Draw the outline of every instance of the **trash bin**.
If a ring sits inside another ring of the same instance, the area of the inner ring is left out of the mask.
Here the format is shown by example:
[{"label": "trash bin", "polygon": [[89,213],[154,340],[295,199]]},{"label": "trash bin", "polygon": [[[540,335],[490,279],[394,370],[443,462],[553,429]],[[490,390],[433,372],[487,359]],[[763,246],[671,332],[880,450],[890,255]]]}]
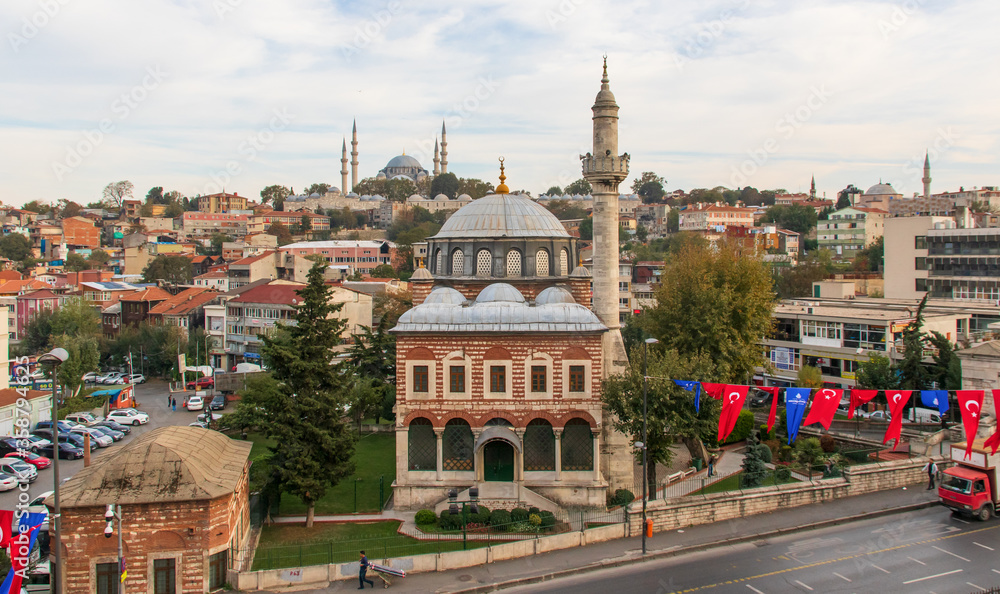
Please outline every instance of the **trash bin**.
[{"label": "trash bin", "polygon": [[700,458],[697,458],[693,459],[692,464],[696,470],[697,471],[698,471],[702,470],[703,464],[703,460]]}]

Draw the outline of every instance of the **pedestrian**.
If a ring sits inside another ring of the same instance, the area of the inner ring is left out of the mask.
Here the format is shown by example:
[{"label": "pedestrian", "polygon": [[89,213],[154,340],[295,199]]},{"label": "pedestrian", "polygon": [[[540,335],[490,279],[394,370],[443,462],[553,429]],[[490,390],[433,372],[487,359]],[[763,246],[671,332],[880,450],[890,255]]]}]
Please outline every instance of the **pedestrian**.
[{"label": "pedestrian", "polygon": [[937,465],[931,459],[925,466],[923,470],[927,472],[929,480],[927,490],[931,490],[935,488],[935,477],[938,471]]},{"label": "pedestrian", "polygon": [[172,409],[175,413],[176,411],[176,399],[175,397],[171,397],[172,405]]},{"label": "pedestrian", "polygon": [[360,553],[359,578],[359,589],[364,589],[366,582],[374,588],[374,582],[371,580],[366,578],[366,573],[370,564],[363,549]]},{"label": "pedestrian", "polygon": [[170,395],[168,393],[168,398],[167,403],[169,409],[171,405],[171,399],[172,399]]},{"label": "pedestrian", "polygon": [[716,457],[713,453],[708,460],[708,472],[707,476],[710,477],[714,475],[714,469],[716,462]]}]

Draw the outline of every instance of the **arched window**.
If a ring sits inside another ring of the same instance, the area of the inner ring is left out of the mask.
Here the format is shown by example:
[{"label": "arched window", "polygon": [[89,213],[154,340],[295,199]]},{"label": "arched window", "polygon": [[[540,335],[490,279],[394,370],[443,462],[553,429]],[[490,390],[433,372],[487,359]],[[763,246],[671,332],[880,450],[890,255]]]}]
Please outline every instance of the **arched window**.
[{"label": "arched window", "polygon": [[540,277],[549,275],[549,255],[547,250],[543,249],[539,249],[536,253],[535,260],[535,275]]},{"label": "arched window", "polygon": [[443,270],[443,262],[442,253],[440,249],[435,249],[435,265],[434,274],[442,274]]},{"label": "arched window", "polygon": [[523,439],[524,457],[524,471],[555,471],[555,436],[551,425],[546,419],[534,419],[528,423]]},{"label": "arched window", "polygon": [[507,253],[506,262],[506,277],[512,277],[521,276],[522,272],[522,262],[521,253],[517,250],[511,250]]},{"label": "arched window", "polygon": [[589,423],[582,419],[575,418],[569,420],[565,425],[562,438],[561,449],[561,468],[565,471],[584,471],[593,470],[593,436]]},{"label": "arched window", "polygon": [[466,471],[473,470],[473,459],[474,439],[471,427],[464,419],[452,419],[447,423],[443,433],[443,470],[450,471]]},{"label": "arched window", "polygon": [[464,252],[460,249],[455,249],[452,254],[452,268],[451,275],[456,276],[462,276],[464,273]]},{"label": "arched window", "polygon": [[492,275],[492,253],[487,249],[482,249],[477,253],[476,260],[476,275],[482,277],[488,277]]},{"label": "arched window", "polygon": [[565,276],[569,274],[569,259],[568,250],[564,247],[560,252],[559,269],[559,273],[561,276]]},{"label": "arched window", "polygon": [[415,418],[410,423],[408,429],[408,469],[412,471],[436,471],[436,438],[431,421],[425,418]]},{"label": "arched window", "polygon": [[513,426],[511,422],[506,419],[499,417],[494,417],[487,422],[484,426],[498,426],[512,428]]}]

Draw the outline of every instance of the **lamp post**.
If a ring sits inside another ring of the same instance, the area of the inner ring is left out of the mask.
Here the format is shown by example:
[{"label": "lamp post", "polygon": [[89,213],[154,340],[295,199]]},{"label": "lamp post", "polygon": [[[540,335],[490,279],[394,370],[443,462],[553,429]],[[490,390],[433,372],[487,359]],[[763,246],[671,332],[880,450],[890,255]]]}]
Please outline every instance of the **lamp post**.
[{"label": "lamp post", "polygon": [[118,584],[117,591],[121,594],[124,592],[124,565],[122,555],[122,510],[121,505],[108,504],[104,516],[107,523],[104,533],[106,538],[110,538],[115,531],[113,525],[115,519],[118,523]]},{"label": "lamp post", "polygon": [[448,491],[449,505],[449,515],[457,515],[461,513],[462,517],[463,541],[463,550],[467,550],[467,535],[465,514],[460,511],[459,504],[470,504],[470,513],[475,514],[479,513],[478,501],[479,493],[478,487],[470,487],[468,491],[469,497],[469,501],[458,501],[458,490],[453,488]]},{"label": "lamp post", "polygon": [[648,364],[647,349],[649,344],[656,344],[660,341],[654,338],[649,338],[644,341],[643,350],[643,406],[642,461],[643,478],[642,519],[642,554],[645,555],[647,551],[646,538],[647,530],[646,528],[647,516],[648,480],[647,463],[648,441],[647,429],[648,401]]},{"label": "lamp post", "polygon": [[55,579],[51,581],[53,594],[59,594],[61,590],[61,544],[60,517],[61,511],[59,493],[60,478],[59,471],[59,461],[60,455],[58,417],[58,398],[56,394],[58,371],[59,365],[67,360],[69,356],[67,351],[62,348],[57,348],[36,358],[38,363],[44,365],[48,364],[52,365],[52,401],[51,414],[54,443],[53,450],[53,482],[54,512],[52,520],[54,549],[55,553],[55,571],[49,573],[54,574]]}]

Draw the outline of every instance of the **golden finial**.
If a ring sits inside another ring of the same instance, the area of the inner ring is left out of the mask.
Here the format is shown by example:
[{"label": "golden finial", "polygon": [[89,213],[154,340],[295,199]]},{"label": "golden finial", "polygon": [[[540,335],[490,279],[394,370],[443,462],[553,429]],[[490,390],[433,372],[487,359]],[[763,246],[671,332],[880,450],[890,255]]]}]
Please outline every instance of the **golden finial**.
[{"label": "golden finial", "polygon": [[500,173],[499,177],[500,183],[496,188],[495,193],[500,194],[509,194],[510,190],[505,184],[506,177],[504,173],[504,158],[500,156],[499,160],[500,164]]},{"label": "golden finial", "polygon": [[604,84],[610,83],[609,82],[607,70],[607,56],[608,55],[604,54],[603,59],[604,59],[603,70],[603,74],[601,82]]}]

